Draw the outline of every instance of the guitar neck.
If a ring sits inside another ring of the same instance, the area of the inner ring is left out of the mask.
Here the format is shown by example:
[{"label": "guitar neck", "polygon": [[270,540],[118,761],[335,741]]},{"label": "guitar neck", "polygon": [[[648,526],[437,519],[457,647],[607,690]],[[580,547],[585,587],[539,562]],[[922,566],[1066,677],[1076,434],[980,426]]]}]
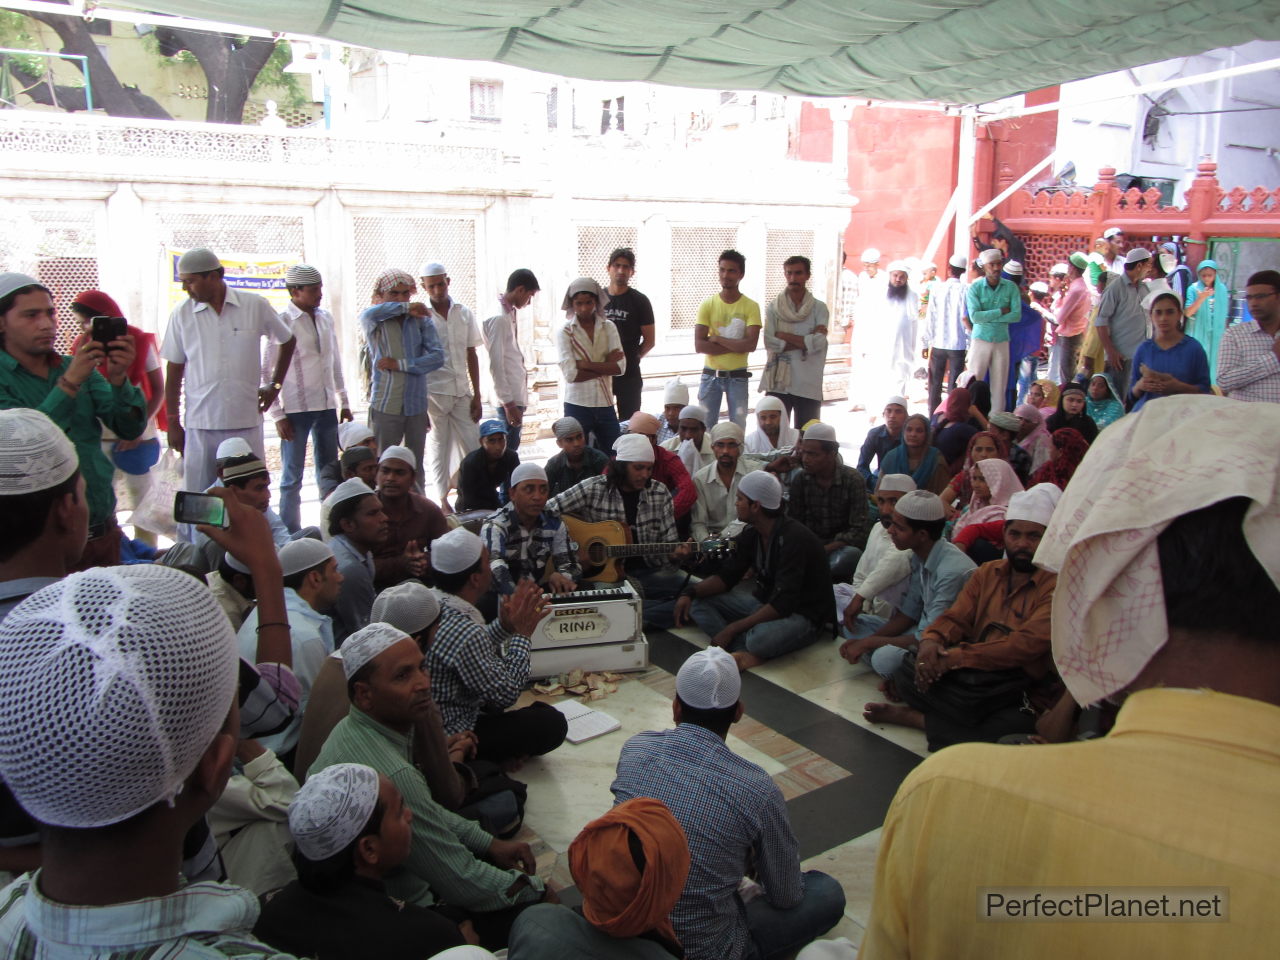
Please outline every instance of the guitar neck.
[{"label": "guitar neck", "polygon": [[611,545],[606,547],[606,555],[610,558],[622,558],[650,556],[660,554],[670,554],[680,547],[681,543],[652,543],[648,544],[641,544]]}]

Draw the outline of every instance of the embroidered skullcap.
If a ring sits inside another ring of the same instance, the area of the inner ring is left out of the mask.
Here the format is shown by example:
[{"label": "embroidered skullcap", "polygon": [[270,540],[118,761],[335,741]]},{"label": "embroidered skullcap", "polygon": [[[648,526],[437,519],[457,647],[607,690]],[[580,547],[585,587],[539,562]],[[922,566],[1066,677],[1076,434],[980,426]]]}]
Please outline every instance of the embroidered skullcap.
[{"label": "embroidered skullcap", "polygon": [[423,278],[437,276],[447,275],[447,271],[444,265],[438,262],[430,262],[421,267],[418,275]]},{"label": "embroidered skullcap", "polygon": [[1107,228],[1103,233],[1103,239],[1109,240],[1115,236],[1124,234],[1123,228],[1112,226],[1114,227]]},{"label": "embroidered skullcap", "polygon": [[756,414],[769,411],[773,411],[785,414],[786,409],[781,399],[773,396],[766,396],[760,400],[755,409]]},{"label": "embroidered skullcap", "polygon": [[1042,281],[1035,281],[1029,285],[1029,290],[1034,293],[1043,294],[1048,294],[1050,291],[1048,284]]},{"label": "embroidered skullcap", "polygon": [[253,455],[254,451],[248,442],[242,437],[231,437],[221,441],[216,450],[215,459],[221,460]]},{"label": "embroidered skullcap", "polygon": [[374,432],[365,425],[352,422],[345,422],[338,427],[338,443],[344,451],[375,437]]},{"label": "embroidered skullcap", "polygon": [[899,395],[895,395],[889,397],[886,401],[885,406],[897,405],[902,407],[904,410],[908,409],[908,402],[907,398]]},{"label": "embroidered skullcap", "polygon": [[989,422],[1000,429],[1017,432],[1021,429],[1021,420],[1014,414],[1006,412],[992,413],[989,418]]},{"label": "embroidered skullcap", "polygon": [[979,264],[985,265],[1000,260],[1002,255],[998,248],[991,247],[985,249],[980,252],[977,259]]},{"label": "embroidered skullcap", "polygon": [[1247,546],[1274,582],[1280,583],[1280,488],[1275,437],[1280,436],[1280,406],[1207,396],[1169,396],[1115,422],[1099,435],[1065,490],[1036,555],[1036,564],[1059,574],[1052,613],[1053,658],[1065,683],[1078,704],[1089,705],[1128,686],[1169,639],[1157,537],[1178,517],[1232,497],[1252,500],[1242,523]]},{"label": "embroidered skullcap", "polygon": [[1068,271],[1068,264],[1064,262],[1061,262],[1054,265],[1049,272],[1051,276],[1056,275],[1066,275]]},{"label": "embroidered skullcap", "polygon": [[655,459],[653,447],[649,438],[641,434],[629,433],[621,436],[614,442],[615,459],[620,462],[642,462],[653,463]]},{"label": "embroidered skullcap", "polygon": [[1024,272],[1022,264],[1016,260],[1009,260],[1004,264],[1003,271],[1010,276],[1022,276]]},{"label": "embroidered skullcap", "polygon": [[888,474],[881,477],[876,487],[876,493],[891,492],[897,492],[908,493],[917,489],[917,485],[911,476],[904,474]]},{"label": "embroidered skullcap", "polygon": [[679,404],[683,406],[688,404],[690,398],[689,389],[678,377],[667,382],[664,389],[664,405]]},{"label": "embroidered skullcap", "polygon": [[1132,264],[1151,259],[1151,255],[1150,251],[1142,247],[1134,247],[1125,254],[1125,264]]},{"label": "embroidered skullcap", "polygon": [[1068,261],[1082,271],[1087,270],[1090,262],[1087,255],[1079,251],[1069,254]]},{"label": "embroidered skullcap", "polygon": [[0,409],[0,496],[15,496],[53,488],[69,479],[79,467],[76,449],[67,436],[46,414],[31,408]]},{"label": "embroidered skullcap", "polygon": [[896,504],[895,508],[902,516],[918,521],[934,521],[944,519],[945,513],[942,501],[937,495],[925,490],[916,489],[905,493]]},{"label": "embroidered skullcap", "polygon": [[968,266],[968,260],[963,254],[957,253],[951,256],[948,261],[950,266],[958,268],[964,268]]},{"label": "embroidered skullcap", "polygon": [[713,444],[720,441],[729,440],[736,441],[740,446],[745,440],[745,434],[742,428],[732,421],[720,421],[710,430],[710,439]]},{"label": "embroidered skullcap", "polygon": [[891,262],[887,268],[889,272],[893,272],[897,271],[904,272],[910,272],[911,266],[907,260],[900,259]]},{"label": "embroidered skullcap", "polygon": [[29,286],[40,285],[40,281],[25,274],[16,272],[0,273],[0,298],[7,296],[15,291]]},{"label": "embroidered skullcap", "polygon": [[485,421],[480,425],[479,434],[481,438],[493,435],[501,434],[505,436],[507,433],[507,427],[502,421],[495,419],[490,419]]},{"label": "embroidered skullcap", "polygon": [[351,478],[339,484],[323,502],[323,506],[329,510],[348,499],[374,494],[376,492],[363,481],[357,478]]},{"label": "embroidered skullcap", "polygon": [[416,289],[416,280],[405,271],[397,268],[389,268],[378,275],[375,281],[375,294],[385,294],[396,286],[407,285]]},{"label": "embroidered skullcap", "polygon": [[436,594],[418,580],[407,580],[381,591],[374,600],[370,615],[371,621],[389,624],[411,636],[421,633],[437,620],[440,614],[440,605]]},{"label": "embroidered skullcap", "polygon": [[630,418],[627,425],[629,433],[647,436],[656,436],[660,425],[658,418],[651,414],[641,411],[636,411]]},{"label": "embroidered skullcap", "polygon": [[161,802],[171,802],[227,719],[236,694],[239,661],[234,630],[204,583],[173,567],[145,564],[98,568],[71,575],[31,595],[10,613],[0,626],[0,775],[22,807],[40,822],[57,827],[94,828],[122,822]]},{"label": "embroidered skullcap", "polygon": [[748,499],[760,504],[767,509],[777,509],[781,506],[782,496],[782,489],[780,481],[771,473],[761,470],[746,473],[739,482],[739,492]]},{"label": "embroidered skullcap", "polygon": [[447,574],[457,573],[470,569],[480,558],[483,547],[480,537],[462,527],[456,527],[444,535],[435,539],[430,545],[431,565],[436,571]]},{"label": "embroidered skullcap", "polygon": [[701,423],[706,426],[708,414],[705,408],[700,405],[692,404],[694,405],[687,405],[681,409],[678,419],[682,420],[687,419],[692,419]]},{"label": "embroidered skullcap", "polygon": [[602,289],[597,281],[589,277],[580,277],[572,282],[567,289],[562,304],[562,308],[570,316],[574,314],[572,300],[579,293],[590,293],[595,297],[597,304],[597,312],[598,314],[602,298]]},{"label": "embroidered skullcap", "polygon": [[388,623],[382,622],[372,622],[346,638],[341,647],[343,670],[348,681],[366,665],[384,652],[403,640],[411,639],[409,634]]},{"label": "embroidered skullcap", "polygon": [[572,417],[563,417],[556,420],[552,426],[552,432],[557,439],[565,439],[584,432],[578,420]]},{"label": "embroidered skullcap", "polygon": [[[681,702],[694,709],[717,710],[733,706],[740,700],[741,678],[735,659],[721,647],[712,646],[690,655],[680,667],[676,679],[676,693]],[[742,479],[755,476],[764,471],[754,471]]]},{"label": "embroidered skullcap", "polygon": [[1017,492],[1010,497],[1005,513],[1005,521],[1024,521],[1036,523],[1047,527],[1052,518],[1056,503],[1043,493],[1032,490]]},{"label": "embroidered skullcap", "polygon": [[523,462],[514,469],[511,476],[509,485],[511,489],[516,488],[520,483],[532,480],[544,482],[548,482],[548,478],[544,468],[536,463],[528,462]]},{"label": "embroidered skullcap", "polygon": [[220,476],[224,482],[267,474],[268,469],[264,461],[252,454],[247,457],[232,457],[220,467]]},{"label": "embroidered skullcap", "polygon": [[876,248],[873,247],[865,249],[862,253],[861,258],[862,263],[878,264],[881,258],[881,252]]},{"label": "embroidered skullcap", "polygon": [[376,808],[379,789],[379,774],[371,767],[354,763],[339,763],[328,767],[308,777],[291,802],[288,814],[289,827],[299,852],[310,861],[323,861],[345,849],[362,834]]},{"label": "embroidered skullcap", "polygon": [[834,443],[837,442],[836,434],[833,426],[820,421],[806,427],[804,434],[804,440],[815,440]]},{"label": "embroidered skullcap", "polygon": [[207,248],[196,248],[183,253],[178,262],[178,274],[204,273],[220,269],[222,265],[217,255]]},{"label": "embroidered skullcap", "polygon": [[334,557],[332,549],[322,541],[309,537],[301,537],[281,547],[278,554],[283,576],[288,577],[316,567]]},{"label": "embroidered skullcap", "polygon": [[287,269],[285,281],[287,287],[314,285],[323,283],[321,273],[313,266],[306,264],[294,264]]},{"label": "embroidered skullcap", "polygon": [[401,461],[408,465],[411,469],[416,471],[417,465],[416,457],[413,451],[406,447],[401,445],[393,445],[386,448],[382,453],[379,459],[379,463],[385,462],[391,459],[396,459]]}]

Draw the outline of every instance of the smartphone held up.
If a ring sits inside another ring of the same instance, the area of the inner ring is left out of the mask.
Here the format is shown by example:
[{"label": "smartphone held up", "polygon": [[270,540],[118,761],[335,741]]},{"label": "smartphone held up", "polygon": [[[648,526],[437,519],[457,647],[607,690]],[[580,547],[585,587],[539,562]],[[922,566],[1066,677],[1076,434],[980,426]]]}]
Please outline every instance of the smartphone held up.
[{"label": "smartphone held up", "polygon": [[201,493],[178,491],[175,496],[174,509],[174,521],[183,524],[202,524],[227,529],[230,525],[225,503],[221,498]]}]

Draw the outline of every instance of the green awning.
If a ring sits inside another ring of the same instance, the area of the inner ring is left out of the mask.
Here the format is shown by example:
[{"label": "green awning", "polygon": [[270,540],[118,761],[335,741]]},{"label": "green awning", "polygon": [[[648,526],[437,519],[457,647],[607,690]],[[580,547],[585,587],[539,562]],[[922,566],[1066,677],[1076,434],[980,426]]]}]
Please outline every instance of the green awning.
[{"label": "green awning", "polygon": [[153,11],[331,38],[338,42],[425,55],[499,62],[583,79],[633,81],[729,90],[754,89],[788,94],[975,103],[1111,71],[1259,39],[1280,39],[1280,0],[1169,0],[1163,4],[1130,0],[950,0],[775,0],[759,6],[714,0],[472,0],[449,4],[390,0],[312,2],[301,0],[149,0],[136,6]]}]

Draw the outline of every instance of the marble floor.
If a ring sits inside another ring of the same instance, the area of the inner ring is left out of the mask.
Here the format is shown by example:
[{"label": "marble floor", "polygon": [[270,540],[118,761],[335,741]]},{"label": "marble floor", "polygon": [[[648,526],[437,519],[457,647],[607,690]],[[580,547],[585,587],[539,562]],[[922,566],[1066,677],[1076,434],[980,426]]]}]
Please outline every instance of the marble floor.
[{"label": "marble floor", "polygon": [[[803,650],[745,674],[742,698],[747,715],[730,731],[729,748],[763,767],[783,791],[801,850],[803,868],[826,871],[841,882],[848,902],[843,920],[829,935],[859,943],[869,915],[875,861],[883,817],[900,781],[927,752],[921,731],[868,724],[862,717],[863,703],[881,698],[874,677],[862,666],[850,666],[838,656],[836,641],[824,640]],[[692,651],[706,645],[706,637],[696,628],[648,634],[652,664],[646,672],[625,675],[616,692],[590,705],[618,719],[622,729],[578,745],[567,743],[551,755],[531,761],[516,775],[529,785],[525,827],[520,837],[533,846],[541,876],[574,899],[565,851],[581,827],[613,805],[609,790],[620,745],[634,732],[670,727],[675,670]]]}]

